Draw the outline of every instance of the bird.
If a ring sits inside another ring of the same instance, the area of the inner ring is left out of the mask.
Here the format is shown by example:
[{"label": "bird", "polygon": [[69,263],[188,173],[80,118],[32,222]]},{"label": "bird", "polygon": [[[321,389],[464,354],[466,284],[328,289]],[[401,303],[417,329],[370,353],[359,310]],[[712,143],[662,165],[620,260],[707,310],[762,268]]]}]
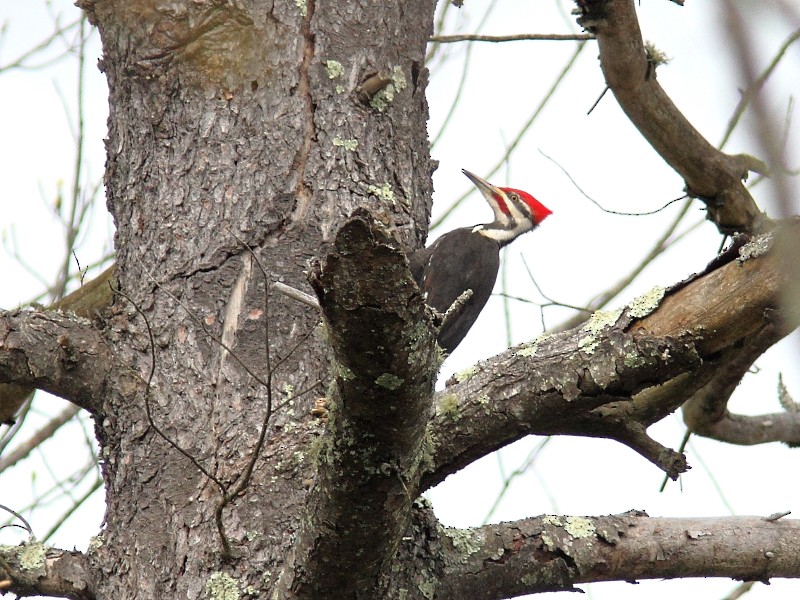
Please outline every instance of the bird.
[{"label": "bird", "polygon": [[468,289],[472,294],[444,318],[437,337],[438,345],[449,355],[460,344],[476,320],[489,298],[494,287],[499,267],[499,253],[501,248],[509,244],[521,235],[535,228],[553,212],[527,192],[512,188],[495,186],[463,168],[461,172],[473,182],[493,211],[494,219],[491,223],[456,229],[441,236],[428,247],[412,253],[409,258],[410,269],[427,305],[440,314],[445,314]]}]

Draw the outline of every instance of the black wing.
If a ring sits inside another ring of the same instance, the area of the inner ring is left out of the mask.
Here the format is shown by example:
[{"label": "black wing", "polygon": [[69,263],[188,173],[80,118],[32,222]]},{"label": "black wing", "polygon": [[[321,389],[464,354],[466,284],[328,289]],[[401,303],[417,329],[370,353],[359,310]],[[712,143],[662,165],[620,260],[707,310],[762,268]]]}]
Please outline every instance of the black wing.
[{"label": "black wing", "polygon": [[443,314],[465,290],[471,289],[473,294],[458,314],[451,316],[439,332],[439,345],[449,353],[457,347],[474,323],[490,296],[495,283],[499,266],[499,244],[469,228],[455,230],[444,235],[428,248],[414,253],[410,260],[411,271],[425,297],[426,303]]}]

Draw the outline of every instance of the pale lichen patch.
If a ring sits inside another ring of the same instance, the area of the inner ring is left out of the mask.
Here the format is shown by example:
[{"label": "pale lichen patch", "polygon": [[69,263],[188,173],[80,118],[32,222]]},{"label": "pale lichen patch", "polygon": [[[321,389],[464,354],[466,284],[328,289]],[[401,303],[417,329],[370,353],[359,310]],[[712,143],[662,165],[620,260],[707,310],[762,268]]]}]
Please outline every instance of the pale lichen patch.
[{"label": "pale lichen patch", "polygon": [[240,591],[236,580],[228,574],[221,572],[215,572],[208,579],[205,586],[205,590],[208,596],[213,600],[238,600],[240,597]]},{"label": "pale lichen patch", "polygon": [[566,523],[564,526],[565,531],[570,534],[574,538],[580,539],[594,536],[596,529],[594,522],[584,517],[570,516],[566,518]]},{"label": "pale lichen patch", "polygon": [[385,112],[393,101],[396,92],[403,90],[407,85],[407,81],[401,67],[395,65],[390,76],[391,82],[376,94],[370,101],[370,106],[380,112]]},{"label": "pale lichen patch", "polygon": [[330,79],[334,79],[340,77],[344,75],[344,69],[341,63],[337,61],[333,60],[326,60],[325,65],[329,80]]},{"label": "pale lichen patch", "polygon": [[655,310],[664,296],[666,290],[663,287],[657,286],[633,300],[628,306],[628,314],[632,317],[637,318],[641,318],[649,314]]},{"label": "pale lichen patch", "polygon": [[635,368],[643,366],[646,362],[646,359],[637,353],[635,352],[630,352],[625,354],[623,361],[624,365],[629,368]]},{"label": "pale lichen patch", "polygon": [[463,554],[462,562],[466,562],[469,556],[476,553],[480,550],[480,538],[476,532],[464,529],[444,528],[442,533],[450,538],[455,549],[459,551]]},{"label": "pale lichen patch", "polygon": [[295,4],[298,9],[299,9],[301,16],[306,17],[308,13],[308,9],[307,0],[295,0]]},{"label": "pale lichen patch", "polygon": [[543,542],[546,548],[551,550],[557,547],[556,542],[550,534],[544,531],[541,535],[542,542]]},{"label": "pale lichen patch", "polygon": [[613,311],[595,311],[586,323],[581,329],[589,334],[578,340],[578,348],[591,355],[600,343],[598,336],[605,328],[615,325],[622,313],[622,309],[618,309]]},{"label": "pale lichen patch", "polygon": [[378,377],[375,381],[376,384],[388,390],[393,391],[399,388],[403,384],[404,380],[403,378],[400,378],[393,374],[388,373],[384,373]]},{"label": "pale lichen patch", "polygon": [[756,258],[768,252],[772,246],[773,238],[772,234],[771,233],[759,236],[758,236],[742,246],[739,250],[739,256],[737,260],[740,264],[752,258]]},{"label": "pale lichen patch", "polygon": [[336,361],[332,361],[332,367],[331,367],[334,374],[343,380],[348,381],[355,379],[355,375],[352,370],[348,367]]},{"label": "pale lichen patch", "polygon": [[378,197],[385,201],[394,202],[395,198],[394,193],[389,183],[383,183],[382,185],[378,186],[371,184],[368,187],[368,191],[369,193]]},{"label": "pale lichen patch", "polygon": [[437,412],[441,415],[448,416],[455,419],[459,413],[458,408],[458,398],[455,394],[447,393],[438,404],[436,408]]},{"label": "pale lichen patch", "polygon": [[477,366],[474,365],[470,367],[461,371],[455,373],[454,376],[458,383],[463,383],[467,381],[477,374],[479,370]]},{"label": "pale lichen patch", "polygon": [[23,570],[34,570],[39,569],[45,566],[46,548],[41,542],[33,541],[26,544],[18,550],[17,555],[20,566]]},{"label": "pale lichen patch", "polygon": [[418,584],[418,588],[423,597],[429,600],[433,600],[435,596],[436,588],[435,582],[429,579],[426,579]]},{"label": "pale lichen patch", "polygon": [[542,333],[529,343],[523,345],[519,350],[515,352],[515,356],[522,357],[534,357],[538,349],[539,344],[545,340],[550,337],[550,334]]},{"label": "pale lichen patch", "polygon": [[348,151],[355,151],[359,145],[358,140],[354,139],[344,139],[337,136],[332,139],[333,146],[337,147],[341,147]]}]

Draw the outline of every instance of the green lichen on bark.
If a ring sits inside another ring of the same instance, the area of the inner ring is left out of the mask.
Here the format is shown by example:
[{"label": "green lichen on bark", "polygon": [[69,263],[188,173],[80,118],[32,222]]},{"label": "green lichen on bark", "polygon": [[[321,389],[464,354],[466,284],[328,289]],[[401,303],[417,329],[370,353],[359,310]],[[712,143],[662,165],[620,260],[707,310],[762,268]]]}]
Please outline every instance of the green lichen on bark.
[{"label": "green lichen on bark", "polygon": [[448,528],[443,528],[441,531],[442,534],[450,539],[455,549],[462,553],[462,562],[466,563],[469,556],[480,551],[481,547],[479,537],[477,533],[471,530],[466,529]]},{"label": "green lichen on bark", "polygon": [[337,147],[341,147],[348,151],[355,151],[359,146],[358,140],[354,139],[344,139],[337,136],[332,139],[333,146]]},{"label": "green lichen on bark", "polygon": [[539,344],[551,336],[549,335],[551,334],[543,333],[530,342],[521,346],[519,350],[515,352],[515,356],[522,357],[527,357],[529,358],[535,356],[538,349]]},{"label": "green lichen on bark", "polygon": [[472,366],[468,368],[458,372],[453,375],[458,383],[463,383],[467,381],[477,374],[479,370],[477,366]]},{"label": "green lichen on bark", "polygon": [[657,286],[633,300],[628,306],[628,314],[632,317],[637,318],[641,318],[651,313],[657,308],[665,293],[665,288]]},{"label": "green lichen on bark", "polygon": [[607,328],[615,325],[622,314],[622,309],[618,309],[613,311],[596,311],[582,327],[582,331],[588,334],[580,339],[578,343],[579,348],[588,354],[592,354],[599,344],[599,334]]},{"label": "green lichen on bark", "polygon": [[368,185],[368,192],[387,202],[394,202],[395,198],[394,193],[390,184],[388,183],[384,183],[379,186],[372,184]]},{"label": "green lichen on bark", "polygon": [[570,534],[574,538],[580,539],[593,536],[596,532],[596,528],[593,521],[583,517],[571,516],[566,518],[566,523],[564,526],[565,531]]},{"label": "green lichen on bark", "polygon": [[393,102],[395,94],[407,87],[407,81],[401,67],[395,65],[390,76],[391,82],[384,88],[377,93],[370,101],[370,106],[380,112],[385,112]]},{"label": "green lichen on bark", "polygon": [[330,79],[334,79],[340,77],[344,75],[344,69],[341,63],[337,61],[333,60],[326,60],[325,65],[329,80]]},{"label": "green lichen on bark", "polygon": [[395,375],[388,373],[384,373],[378,377],[375,381],[376,384],[388,390],[393,391],[399,388],[403,383],[404,379],[400,378]]},{"label": "green lichen on bark", "polygon": [[447,416],[456,421],[459,414],[458,403],[458,397],[454,394],[446,394],[439,403],[437,407],[437,412],[442,415]]},{"label": "green lichen on bark", "polygon": [[46,549],[45,545],[40,542],[32,541],[19,548],[17,554],[20,566],[23,570],[30,571],[40,569],[45,566]]},{"label": "green lichen on bark", "polygon": [[240,593],[237,581],[228,574],[221,572],[215,572],[209,578],[206,583],[205,588],[206,594],[213,600],[239,600]]}]

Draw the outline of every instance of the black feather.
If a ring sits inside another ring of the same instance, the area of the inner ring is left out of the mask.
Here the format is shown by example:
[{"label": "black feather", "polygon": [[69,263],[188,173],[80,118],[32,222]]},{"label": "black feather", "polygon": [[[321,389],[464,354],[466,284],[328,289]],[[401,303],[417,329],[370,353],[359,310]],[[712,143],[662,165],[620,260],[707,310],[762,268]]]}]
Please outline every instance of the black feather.
[{"label": "black feather", "polygon": [[447,353],[451,353],[465,337],[488,300],[494,287],[499,267],[499,243],[469,228],[461,228],[450,232],[437,239],[431,246],[413,253],[410,258],[411,272],[424,295],[427,304],[442,313],[446,312],[465,290],[470,289],[474,293],[457,314],[451,316],[443,325],[439,334],[439,344]]}]

